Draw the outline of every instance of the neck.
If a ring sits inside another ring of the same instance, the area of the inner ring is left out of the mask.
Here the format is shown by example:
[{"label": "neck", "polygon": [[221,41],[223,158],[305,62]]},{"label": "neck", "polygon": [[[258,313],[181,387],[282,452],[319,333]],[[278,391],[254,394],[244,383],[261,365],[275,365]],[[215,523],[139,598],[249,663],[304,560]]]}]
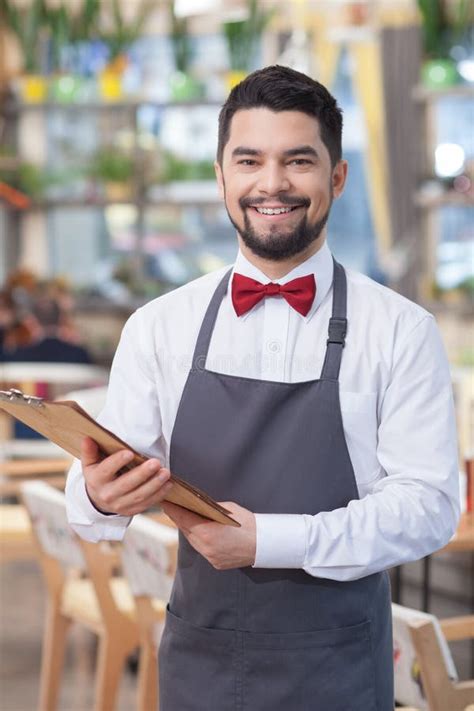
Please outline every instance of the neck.
[{"label": "neck", "polygon": [[243,242],[238,234],[238,240],[240,249],[243,255],[267,277],[272,281],[283,277],[316,253],[322,248],[326,240],[326,229],[321,234],[318,239],[305,250],[290,258],[280,261],[276,261],[265,259],[255,255]]}]

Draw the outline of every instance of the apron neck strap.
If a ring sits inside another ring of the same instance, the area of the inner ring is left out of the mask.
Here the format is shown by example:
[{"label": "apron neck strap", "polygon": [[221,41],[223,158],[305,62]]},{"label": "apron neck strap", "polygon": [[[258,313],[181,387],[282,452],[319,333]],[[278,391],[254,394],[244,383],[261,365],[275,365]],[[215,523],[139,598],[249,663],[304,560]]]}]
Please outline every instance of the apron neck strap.
[{"label": "apron neck strap", "polygon": [[226,273],[218,285],[207,308],[199,333],[194,352],[192,366],[192,370],[197,371],[205,369],[209,346],[215,323],[221,302],[227,290],[228,284],[232,271],[232,267]]},{"label": "apron neck strap", "polygon": [[345,338],[347,330],[347,282],[344,268],[333,258],[334,267],[333,288],[333,297],[332,316],[329,321],[327,345],[325,358],[321,375],[322,380],[330,379],[331,380],[338,380],[342,354],[342,350],[345,344]]}]

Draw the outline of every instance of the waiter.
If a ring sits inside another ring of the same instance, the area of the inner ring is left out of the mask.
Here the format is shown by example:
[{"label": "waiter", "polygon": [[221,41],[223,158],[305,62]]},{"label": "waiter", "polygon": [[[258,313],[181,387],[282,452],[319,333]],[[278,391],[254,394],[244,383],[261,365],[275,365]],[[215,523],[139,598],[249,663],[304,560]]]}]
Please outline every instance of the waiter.
[{"label": "waiter", "polygon": [[326,242],[326,226],[332,203],[343,192],[348,167],[341,155],[342,114],[335,100],[321,84],[294,70],[273,66],[254,72],[232,90],[220,113],[216,175],[230,220],[236,229],[239,248],[236,264],[189,283],[139,309],[127,322],[113,363],[106,405],[98,420],[152,460],[115,479],[128,454],[120,452],[99,463],[95,443],[84,440],[82,462],[72,466],[67,485],[69,520],[74,529],[88,540],[121,539],[131,516],[161,501],[170,489],[170,470],[224,503],[242,527],[224,527],[167,502],[162,507],[181,529],[178,567],[160,650],[160,708],[164,711],[392,711],[394,701],[389,579],[386,568],[425,556],[446,543],[455,531],[459,515],[457,453],[449,369],[434,319],[424,309],[360,274],[345,269],[333,259]]}]

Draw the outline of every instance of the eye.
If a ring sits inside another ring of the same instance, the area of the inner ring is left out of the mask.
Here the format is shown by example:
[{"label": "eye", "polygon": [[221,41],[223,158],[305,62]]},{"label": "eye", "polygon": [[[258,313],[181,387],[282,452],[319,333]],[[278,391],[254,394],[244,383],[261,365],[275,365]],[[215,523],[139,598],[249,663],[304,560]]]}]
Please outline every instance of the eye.
[{"label": "eye", "polygon": [[296,158],[292,160],[291,159],[290,164],[301,165],[311,165],[312,163],[312,161],[308,159],[298,158]]},{"label": "eye", "polygon": [[238,163],[240,165],[248,166],[252,166],[256,164],[256,161],[252,159],[241,159],[243,160],[239,160]]}]

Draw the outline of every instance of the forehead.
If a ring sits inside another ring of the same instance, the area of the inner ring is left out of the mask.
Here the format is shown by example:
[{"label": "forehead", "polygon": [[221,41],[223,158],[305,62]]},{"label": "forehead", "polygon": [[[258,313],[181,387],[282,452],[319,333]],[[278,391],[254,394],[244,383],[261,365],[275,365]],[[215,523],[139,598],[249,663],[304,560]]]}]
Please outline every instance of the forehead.
[{"label": "forehead", "polygon": [[319,124],[317,119],[300,111],[286,111],[276,112],[263,108],[242,109],[237,111],[233,116],[230,127],[229,139],[223,152],[229,156],[237,146],[244,146],[267,152],[282,152],[298,145],[310,145],[324,152],[324,145],[321,140]]}]

